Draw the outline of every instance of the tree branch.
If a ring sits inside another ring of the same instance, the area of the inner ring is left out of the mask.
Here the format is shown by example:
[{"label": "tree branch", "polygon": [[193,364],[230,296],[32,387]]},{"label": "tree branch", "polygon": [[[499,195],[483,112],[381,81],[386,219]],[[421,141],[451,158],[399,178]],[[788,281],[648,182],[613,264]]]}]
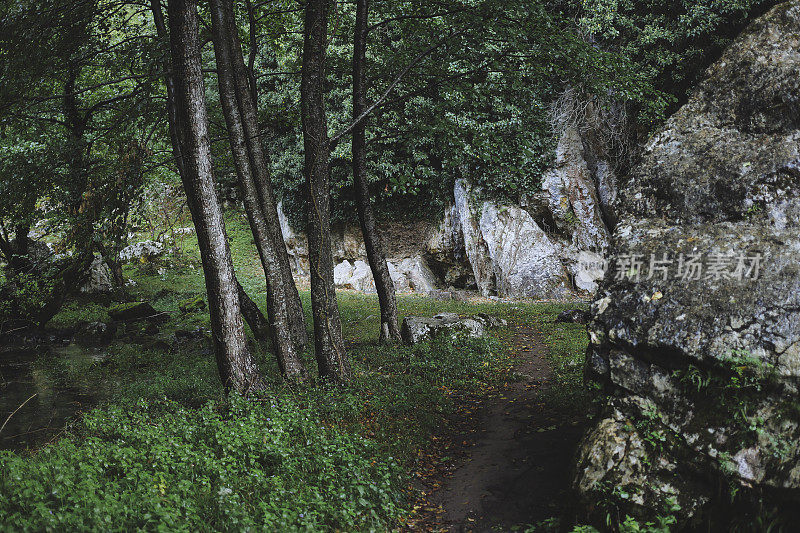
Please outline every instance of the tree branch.
[{"label": "tree branch", "polygon": [[365,109],[363,113],[347,127],[336,134],[330,140],[330,147],[331,151],[336,147],[343,137],[352,133],[353,129],[366,119],[375,109],[383,103],[391,92],[410,70],[420,62],[420,61],[434,50],[444,44],[452,35],[447,37],[432,45],[412,60],[399,74],[376,101]]}]

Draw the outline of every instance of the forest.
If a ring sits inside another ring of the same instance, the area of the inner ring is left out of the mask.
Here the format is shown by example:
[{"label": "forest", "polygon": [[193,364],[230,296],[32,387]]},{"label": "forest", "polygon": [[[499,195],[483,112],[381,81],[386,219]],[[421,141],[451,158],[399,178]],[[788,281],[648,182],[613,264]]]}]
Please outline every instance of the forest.
[{"label": "forest", "polygon": [[0,531],[795,531],[800,501],[800,123],[800,0],[132,0],[0,0]]}]

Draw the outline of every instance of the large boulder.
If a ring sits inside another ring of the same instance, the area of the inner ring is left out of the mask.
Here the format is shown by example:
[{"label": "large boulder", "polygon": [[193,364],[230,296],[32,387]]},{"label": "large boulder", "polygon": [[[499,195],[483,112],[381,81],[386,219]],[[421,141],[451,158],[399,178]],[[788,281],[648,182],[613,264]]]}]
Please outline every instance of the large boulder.
[{"label": "large boulder", "polygon": [[800,414],[796,402],[800,380],[800,239],[798,235],[800,143],[800,0],[780,4],[748,28],[709,70],[706,79],[690,100],[649,143],[642,163],[633,171],[617,205],[621,219],[614,232],[610,269],[591,309],[586,377],[603,384],[610,397],[596,424],[586,435],[579,451],[574,486],[587,504],[612,499],[624,513],[650,518],[673,511],[688,526],[735,493],[741,502],[754,501],[762,494],[773,494],[772,502],[789,501],[785,508],[800,504]]},{"label": "large boulder", "polygon": [[92,294],[107,293],[113,290],[114,286],[110,269],[103,258],[96,254],[89,268],[85,284],[81,287],[80,291],[87,294]]},{"label": "large boulder", "polygon": [[412,345],[435,338],[441,335],[446,335],[452,338],[459,336],[466,336],[472,338],[478,338],[485,335],[488,328],[506,326],[506,321],[483,314],[467,317],[462,317],[455,313],[441,313],[431,318],[409,316],[404,319],[401,329],[401,336],[404,343],[408,345]]},{"label": "large boulder", "polygon": [[558,256],[558,249],[536,223],[528,212],[517,206],[499,206],[492,202],[485,201],[475,208],[471,199],[472,192],[465,180],[457,180],[454,191],[456,209],[458,213],[466,251],[479,289],[484,296],[494,293],[501,297],[549,299],[563,299],[572,295],[566,271]]}]

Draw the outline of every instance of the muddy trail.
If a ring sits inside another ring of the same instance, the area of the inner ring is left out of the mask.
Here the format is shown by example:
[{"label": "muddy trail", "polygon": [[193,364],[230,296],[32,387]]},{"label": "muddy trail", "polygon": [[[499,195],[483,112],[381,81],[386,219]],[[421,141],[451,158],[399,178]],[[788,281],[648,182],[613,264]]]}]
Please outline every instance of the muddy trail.
[{"label": "muddy trail", "polygon": [[547,357],[548,349],[537,332],[525,326],[518,326],[513,336],[514,370],[517,378],[497,395],[477,401],[462,413],[463,419],[454,421],[452,433],[437,437],[441,441],[439,453],[446,456],[438,468],[422,477],[420,486],[425,494],[410,524],[413,530],[469,532],[522,530],[552,517],[564,516],[568,511],[571,461],[583,429],[581,421],[566,417],[547,405],[544,393],[553,385],[553,373]]}]

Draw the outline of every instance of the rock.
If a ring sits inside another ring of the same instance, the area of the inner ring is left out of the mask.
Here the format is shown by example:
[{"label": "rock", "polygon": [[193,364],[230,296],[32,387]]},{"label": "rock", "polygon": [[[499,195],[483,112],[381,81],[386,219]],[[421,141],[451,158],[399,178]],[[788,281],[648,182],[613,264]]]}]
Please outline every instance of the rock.
[{"label": "rock", "polygon": [[282,202],[279,202],[277,208],[280,227],[286,246],[293,272],[302,275],[308,275],[309,271],[308,254],[308,247],[306,237],[295,232],[288,220],[283,208]]},{"label": "rock", "polygon": [[464,238],[459,217],[456,206],[454,205],[446,209],[441,223],[430,231],[425,243],[424,259],[438,278],[443,281],[445,285],[467,288],[476,288],[474,274],[464,247]]},{"label": "rock", "polygon": [[413,291],[419,293],[427,294],[436,289],[437,283],[437,279],[424,260],[420,255],[415,257],[402,259],[396,266],[398,273],[404,277],[409,288]]},{"label": "rock", "polygon": [[[405,258],[396,263],[387,261],[390,275],[395,286],[397,292],[411,291],[428,294],[435,289],[436,279],[421,256],[411,258]],[[334,269],[334,282],[336,287],[370,293],[374,293],[376,290],[370,266],[365,261],[357,260],[352,264],[346,260],[338,264]]]},{"label": "rock", "polygon": [[152,319],[162,314],[155,310],[149,303],[143,302],[134,302],[130,303],[125,303],[117,305],[109,309],[108,313],[112,320],[117,321],[132,321],[146,319]]},{"label": "rock", "polygon": [[101,256],[95,255],[90,267],[88,278],[84,286],[80,289],[82,293],[91,294],[106,293],[113,290],[112,273]]},{"label": "rock", "polygon": [[370,266],[365,261],[359,260],[353,264],[353,270],[346,288],[351,288],[362,292],[373,293],[376,291],[373,277]]},{"label": "rock", "polygon": [[630,176],[621,193],[621,199],[630,213],[640,217],[663,217],[669,220],[694,223],[743,220],[760,221],[780,228],[800,221],[800,192],[795,185],[800,174],[800,36],[796,29],[800,14],[796,2],[785,2],[751,25],[725,52],[722,58],[710,67],[704,80],[688,102],[647,145],[642,162]]},{"label": "rock", "polygon": [[137,261],[148,261],[161,256],[165,251],[165,247],[162,242],[150,240],[146,240],[132,244],[122,249],[119,254],[119,258],[121,262],[126,263]]},{"label": "rock", "polygon": [[199,295],[195,297],[181,302],[178,306],[180,311],[187,314],[200,311],[206,308],[206,303],[203,298],[203,297]]},{"label": "rock", "polygon": [[470,190],[465,181],[458,180],[455,187],[456,207],[460,218],[465,244],[466,253],[470,260],[478,287],[484,296],[489,296],[495,291],[499,297],[510,298],[562,299],[571,296],[566,272],[558,256],[558,250],[525,210],[516,206],[498,206],[490,202],[484,202],[477,211],[469,204]]},{"label": "rock", "polygon": [[618,218],[617,204],[618,194],[618,180],[616,174],[610,164],[605,161],[599,161],[596,166],[595,171],[595,180],[597,192],[597,196],[602,214],[604,219],[608,223],[615,224]]},{"label": "rock", "polygon": [[699,89],[650,142],[643,159],[619,194],[620,221],[614,232],[610,269],[591,308],[586,378],[599,381],[611,395],[597,422],[586,436],[579,453],[574,485],[587,505],[607,496],[604,487],[616,487],[632,497],[619,503],[621,514],[650,519],[678,500],[680,527],[722,505],[719,487],[732,487],[742,508],[762,494],[780,492],[784,507],[800,505],[800,413],[786,406],[795,405],[800,384],[800,190],[798,166],[800,147],[800,0],[781,3],[747,29],[709,70]]},{"label": "rock", "polygon": [[443,313],[430,318],[409,316],[404,319],[401,328],[401,336],[404,343],[408,345],[413,345],[433,338],[443,334],[453,337],[463,335],[473,338],[485,336],[485,327],[483,321],[473,318],[461,318],[455,313]]},{"label": "rock", "polygon": [[549,194],[550,210],[557,227],[563,233],[571,236],[572,244],[582,250],[603,251],[609,246],[610,235],[603,220],[594,180],[584,156],[584,148],[582,139],[576,127],[571,126],[566,128],[560,138],[556,152],[556,163],[554,168],[546,173],[543,178],[543,186]]},{"label": "rock", "polygon": [[489,328],[494,328],[505,327],[509,324],[506,320],[485,313],[480,313],[474,317],[477,320],[482,322],[485,326]]},{"label": "rock", "polygon": [[587,310],[581,309],[569,309],[571,310],[566,310],[559,313],[556,319],[555,323],[566,323],[587,324],[590,318],[590,314]]},{"label": "rock", "polygon": [[412,290],[407,275],[398,269],[393,262],[387,261],[388,270],[396,292],[408,292]]},{"label": "rock", "polygon": [[371,293],[376,291],[371,269],[366,262],[359,260],[352,264],[346,260],[334,267],[334,284],[339,288],[354,290]]},{"label": "rock", "polygon": [[346,260],[338,264],[334,268],[334,282],[335,286],[340,287],[344,287],[348,282],[352,275],[354,268],[352,264]]},{"label": "rock", "polygon": [[113,322],[109,323],[95,321],[80,326],[75,333],[75,339],[80,344],[93,346],[109,344],[113,338],[116,331],[116,326]]}]

